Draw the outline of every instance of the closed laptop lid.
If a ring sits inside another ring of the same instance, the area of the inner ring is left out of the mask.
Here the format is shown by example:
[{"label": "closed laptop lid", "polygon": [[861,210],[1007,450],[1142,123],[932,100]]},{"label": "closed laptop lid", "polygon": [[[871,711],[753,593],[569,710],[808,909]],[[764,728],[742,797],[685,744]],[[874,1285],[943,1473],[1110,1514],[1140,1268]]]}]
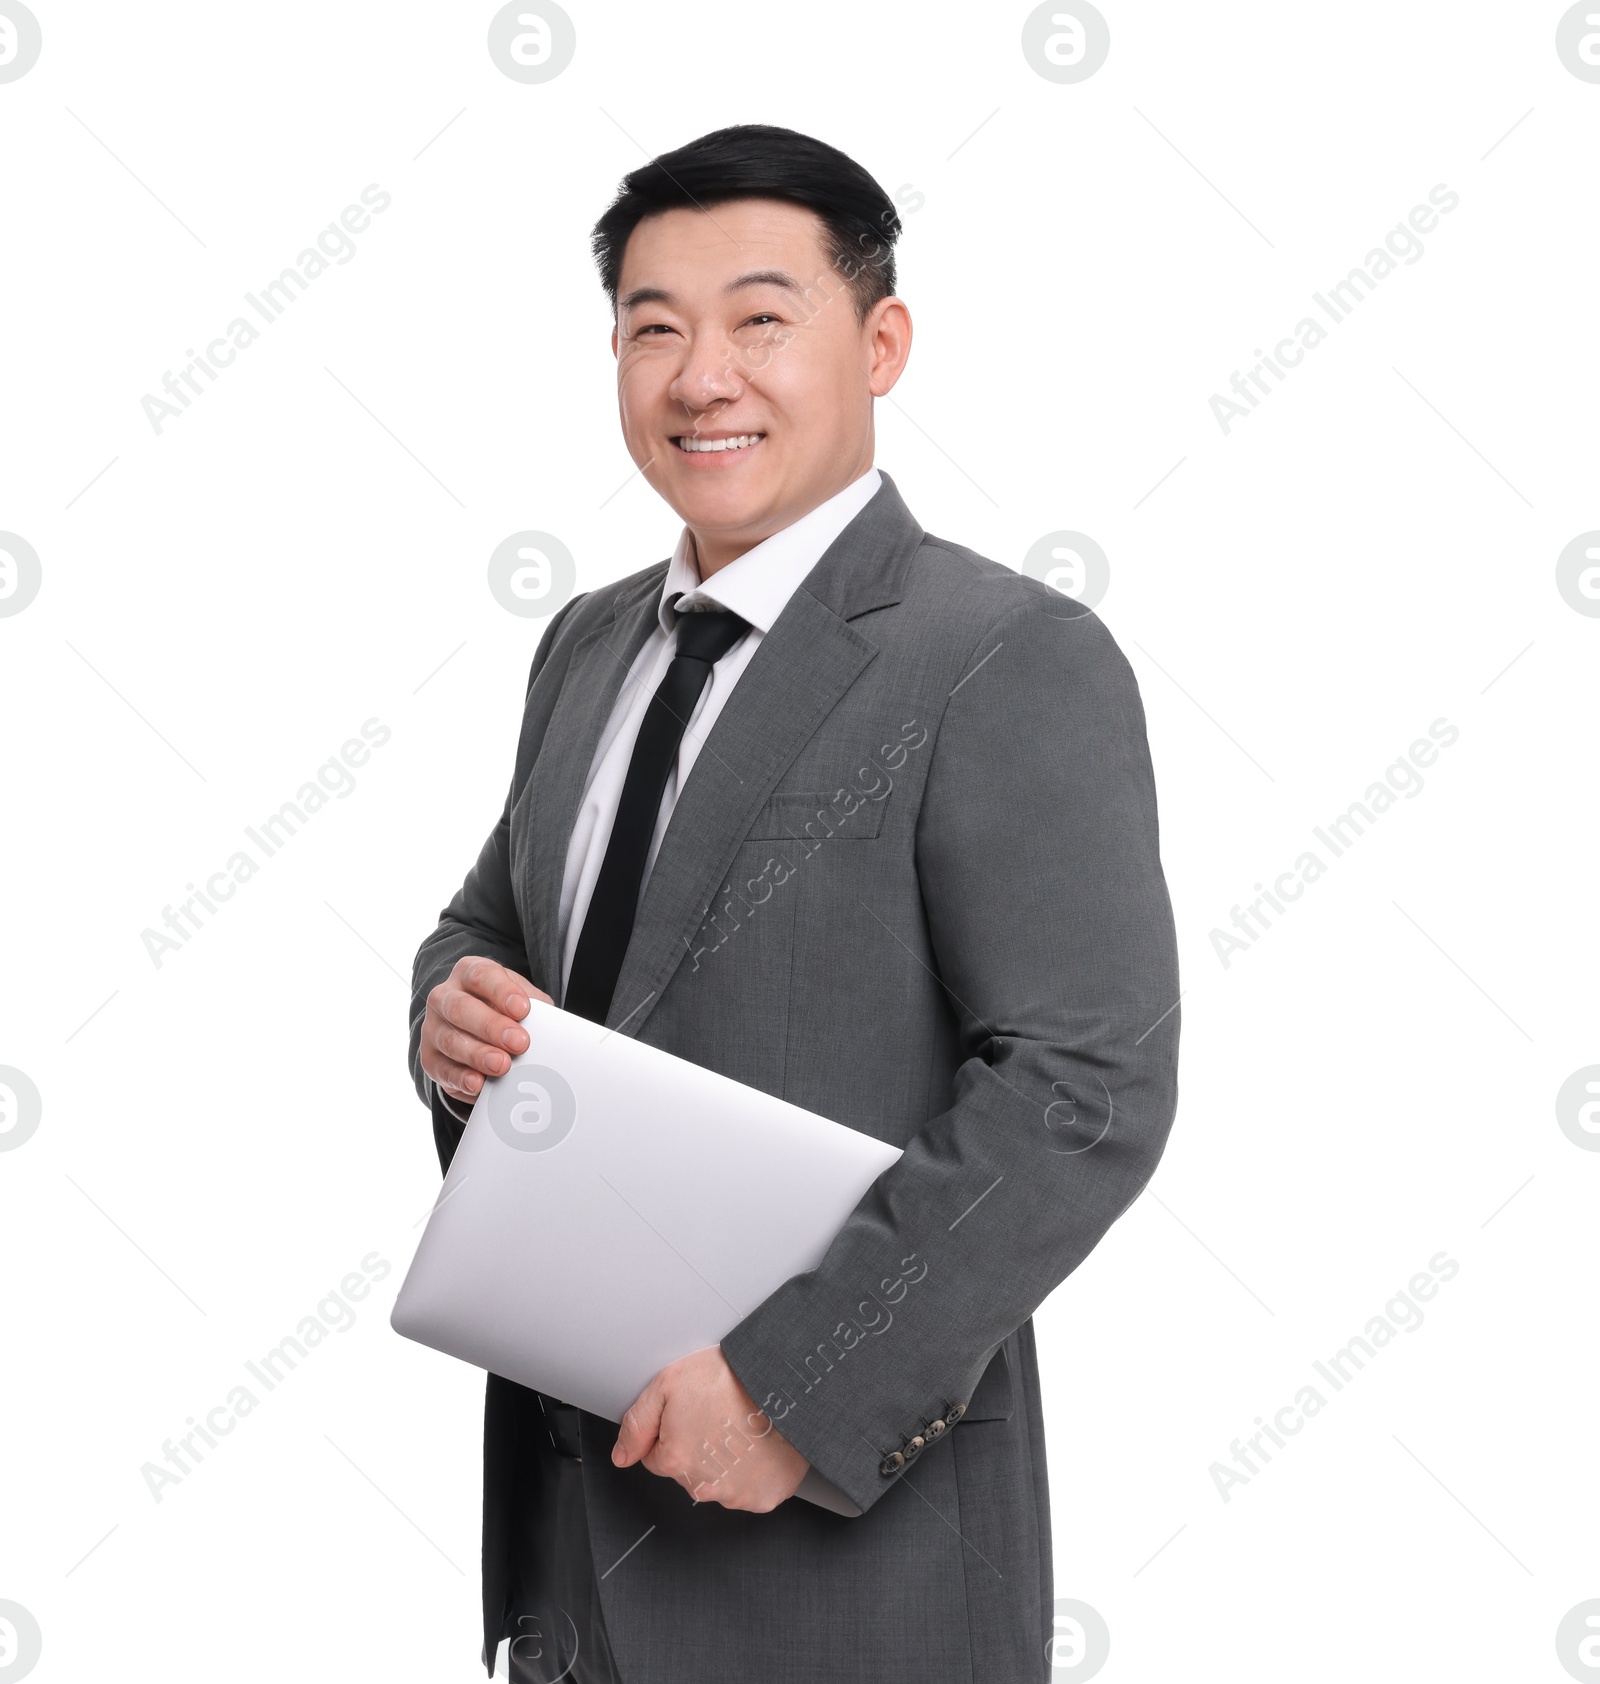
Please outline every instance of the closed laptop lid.
[{"label": "closed laptop lid", "polygon": [[[484,1083],[390,1317],[395,1330],[410,1338],[615,1422],[662,1367],[691,1351],[716,1343],[785,1280],[814,1267],[874,1179],[901,1155],[898,1148],[540,1001],[524,1021],[531,1045],[503,1076]],[[831,1330],[800,1340],[797,1361]],[[818,1500],[818,1475],[799,1494]]]}]

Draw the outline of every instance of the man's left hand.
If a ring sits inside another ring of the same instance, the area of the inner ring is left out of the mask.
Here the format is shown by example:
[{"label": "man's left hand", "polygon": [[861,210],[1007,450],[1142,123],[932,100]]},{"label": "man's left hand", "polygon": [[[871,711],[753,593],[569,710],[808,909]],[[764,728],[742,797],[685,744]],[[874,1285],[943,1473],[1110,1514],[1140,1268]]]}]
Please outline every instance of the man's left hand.
[{"label": "man's left hand", "polygon": [[651,1472],[680,1482],[697,1502],[711,1500],[731,1509],[768,1513],[795,1493],[811,1464],[777,1431],[730,1368],[719,1346],[709,1346],[679,1359],[660,1371],[625,1414],[611,1460],[620,1467],[640,1462]]}]

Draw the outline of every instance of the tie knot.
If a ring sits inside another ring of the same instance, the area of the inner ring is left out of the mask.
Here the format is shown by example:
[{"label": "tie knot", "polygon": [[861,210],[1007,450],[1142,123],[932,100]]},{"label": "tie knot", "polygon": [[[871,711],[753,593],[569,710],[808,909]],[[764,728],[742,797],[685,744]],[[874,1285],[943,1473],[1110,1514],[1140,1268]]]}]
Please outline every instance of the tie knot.
[{"label": "tie knot", "polygon": [[713,664],[731,649],[749,628],[749,622],[728,610],[712,609],[676,613],[676,655]]}]

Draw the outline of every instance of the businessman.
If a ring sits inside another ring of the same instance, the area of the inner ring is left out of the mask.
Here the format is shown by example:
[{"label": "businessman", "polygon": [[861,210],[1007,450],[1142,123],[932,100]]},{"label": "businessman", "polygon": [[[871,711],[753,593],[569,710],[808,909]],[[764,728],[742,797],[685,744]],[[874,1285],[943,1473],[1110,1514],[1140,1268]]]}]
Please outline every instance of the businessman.
[{"label": "businessman", "polygon": [[[621,432],[642,476],[683,522],[672,557],[575,597],[554,614],[533,657],[513,774],[499,822],[415,960],[409,1058],[446,1168],[481,1087],[528,1047],[528,1002],[540,998],[901,1147],[813,1270],[786,1281],[712,1348],[686,1353],[656,1376],[618,1426],[497,1376],[488,1377],[484,1440],[483,1659],[492,1672],[503,1639],[513,1679],[590,1684],[1001,1684],[1048,1677],[1053,1593],[1043,1410],[1031,1315],[1145,1187],[1176,1110],[1179,980],[1143,711],[1133,672],[1100,619],[1064,594],[924,531],[874,457],[874,406],[906,368],[913,327],[895,287],[893,204],[868,172],[833,147],[785,129],[749,124],[706,135],[631,172],[592,237],[611,308]],[[792,1497],[813,1467],[861,1509],[852,1518]],[[954,409],[986,433],[1005,426],[993,389]]]}]

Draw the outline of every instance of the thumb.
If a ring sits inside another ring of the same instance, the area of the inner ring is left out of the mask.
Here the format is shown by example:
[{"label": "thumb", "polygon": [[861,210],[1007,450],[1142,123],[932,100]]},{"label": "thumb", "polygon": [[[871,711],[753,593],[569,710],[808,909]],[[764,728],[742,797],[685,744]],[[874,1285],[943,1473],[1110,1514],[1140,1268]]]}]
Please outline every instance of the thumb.
[{"label": "thumb", "polygon": [[612,1450],[612,1462],[619,1467],[626,1467],[646,1456],[656,1443],[666,1401],[664,1389],[657,1380],[652,1382],[624,1414],[617,1441]]}]

